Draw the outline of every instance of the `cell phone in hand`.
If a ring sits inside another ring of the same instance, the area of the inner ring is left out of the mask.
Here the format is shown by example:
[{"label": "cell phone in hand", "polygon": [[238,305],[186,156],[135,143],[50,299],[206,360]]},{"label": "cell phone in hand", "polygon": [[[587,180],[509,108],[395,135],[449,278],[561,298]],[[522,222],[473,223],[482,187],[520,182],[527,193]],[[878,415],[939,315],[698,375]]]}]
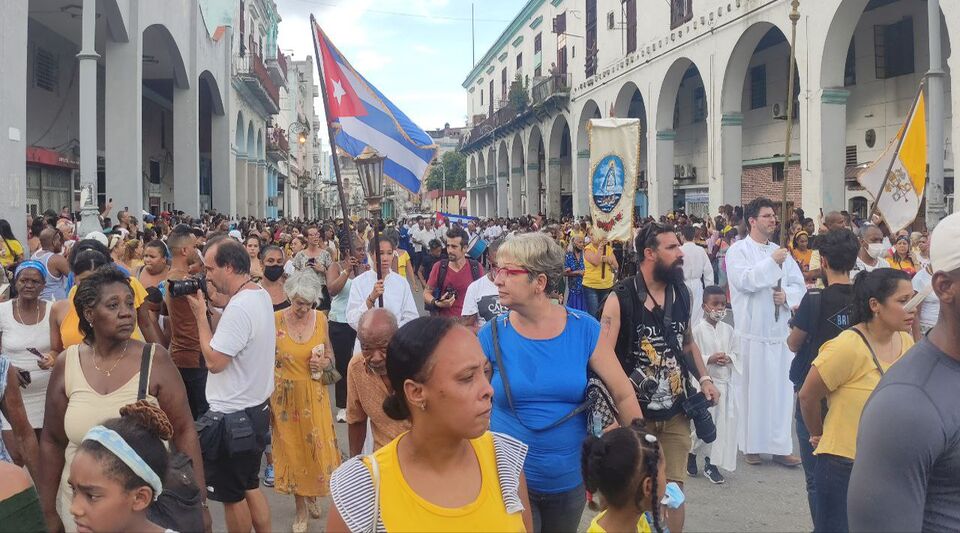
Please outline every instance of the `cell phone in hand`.
[{"label": "cell phone in hand", "polygon": [[46,357],[45,355],[41,353],[38,349],[34,348],[26,348],[27,351],[32,354],[41,359],[45,359]]},{"label": "cell phone in hand", "polygon": [[29,371],[25,370],[19,370],[18,373],[20,377],[21,387],[24,388],[32,383],[32,379]]}]

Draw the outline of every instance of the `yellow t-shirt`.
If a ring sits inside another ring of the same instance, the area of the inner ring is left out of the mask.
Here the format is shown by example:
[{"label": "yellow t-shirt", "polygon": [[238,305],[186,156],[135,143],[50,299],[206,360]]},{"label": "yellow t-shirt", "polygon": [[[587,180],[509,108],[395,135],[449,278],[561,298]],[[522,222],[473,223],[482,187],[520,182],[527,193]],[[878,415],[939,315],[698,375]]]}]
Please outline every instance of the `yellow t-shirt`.
[{"label": "yellow t-shirt", "polygon": [[[868,348],[857,333],[847,330],[835,338],[824,343],[812,364],[816,367],[824,383],[831,392],[827,396],[828,409],[820,442],[813,454],[831,454],[855,460],[858,426],[862,411],[868,398],[880,381],[881,375],[878,371]],[[900,332],[901,342],[901,353],[897,360],[914,344],[912,337],[904,332]],[[887,365],[880,361],[881,368],[886,372],[893,363]]]},{"label": "yellow t-shirt", "polygon": [[16,240],[0,239],[0,265],[7,268],[15,262],[16,257],[23,257],[24,253],[22,245]]},{"label": "yellow t-shirt", "polygon": [[[79,317],[77,313],[76,308],[73,304],[73,298],[79,285],[74,285],[69,292],[67,298],[70,303],[68,310],[61,323],[60,328],[61,341],[64,348],[82,343],[84,338],[83,334],[79,329]],[[147,298],[147,292],[139,280],[133,276],[129,276],[129,281],[133,290],[134,300],[134,305],[137,310]],[[143,341],[144,339],[138,325],[132,335],[132,339]]]},{"label": "yellow t-shirt", "polygon": [[[594,289],[608,289],[613,286],[615,273],[611,265],[602,263],[598,265],[593,265],[590,261],[584,260],[585,272],[583,278],[583,286]],[[585,247],[584,254],[591,253],[598,253],[598,249],[595,244],[590,244]],[[608,244],[606,248],[606,257],[613,257],[613,247]],[[601,275],[601,267],[604,267],[603,277]]]},{"label": "yellow t-shirt", "polygon": [[[594,517],[586,531],[588,533],[607,533],[605,529],[599,524],[599,520],[608,512],[604,510]],[[636,533],[651,533],[652,531],[647,519],[645,512],[637,523]]]},{"label": "yellow t-shirt", "polygon": [[397,256],[398,274],[406,279],[406,270],[407,266],[410,262],[410,255],[405,251],[400,251]]},{"label": "yellow t-shirt", "polygon": [[398,461],[397,446],[405,433],[374,453],[380,469],[380,517],[386,530],[393,532],[470,532],[475,531],[494,532],[507,531],[512,532],[523,531],[525,527],[520,512],[507,513],[499,482],[493,433],[488,432],[470,441],[480,464],[482,479],[480,494],[473,502],[458,508],[440,507],[418,496],[405,480]]}]

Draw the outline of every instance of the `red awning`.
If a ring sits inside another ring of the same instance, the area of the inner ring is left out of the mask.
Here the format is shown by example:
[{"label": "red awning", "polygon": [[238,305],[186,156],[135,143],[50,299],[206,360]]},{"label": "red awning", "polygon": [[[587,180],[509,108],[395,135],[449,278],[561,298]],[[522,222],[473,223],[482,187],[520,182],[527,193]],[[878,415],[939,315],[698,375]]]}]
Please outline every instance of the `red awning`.
[{"label": "red awning", "polygon": [[79,167],[79,161],[53,150],[41,147],[31,146],[26,149],[26,162],[29,164],[36,164],[64,168],[75,169]]}]

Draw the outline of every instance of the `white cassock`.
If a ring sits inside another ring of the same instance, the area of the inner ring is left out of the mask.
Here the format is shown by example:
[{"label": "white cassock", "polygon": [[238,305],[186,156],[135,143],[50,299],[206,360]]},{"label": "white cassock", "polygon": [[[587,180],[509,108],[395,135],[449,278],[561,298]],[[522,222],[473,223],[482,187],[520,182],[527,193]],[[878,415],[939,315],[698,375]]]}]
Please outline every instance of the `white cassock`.
[{"label": "white cassock", "polygon": [[[797,307],[806,291],[803,276],[796,262],[788,255],[781,268],[770,256],[780,247],[774,243],[759,243],[749,237],[733,244],[726,253],[727,273],[734,315],[734,327],[741,357],[743,378],[739,440],[739,448],[745,453],[762,453],[778,455],[792,454],[793,391],[788,375],[793,354],[786,345],[791,309]],[[773,290],[781,279],[788,305],[780,307],[779,321],[775,319],[775,306],[773,300]]]},{"label": "white cassock", "polygon": [[683,254],[683,266],[684,280],[691,296],[691,327],[695,327],[703,318],[702,302],[704,286],[714,285],[714,271],[708,255],[703,248],[692,242],[686,242],[680,247]]},{"label": "white cassock", "polygon": [[[719,322],[714,326],[704,319],[699,324],[693,327],[693,337],[701,352],[705,366],[721,396],[719,403],[710,409],[717,429],[717,439],[711,444],[704,443],[693,435],[694,441],[693,453],[710,457],[710,463],[729,471],[735,471],[737,459],[737,433],[739,414],[739,393],[741,382],[741,359],[737,352],[734,329],[727,323]],[[731,364],[724,366],[707,364],[708,359],[715,353],[725,353],[731,360]]]}]

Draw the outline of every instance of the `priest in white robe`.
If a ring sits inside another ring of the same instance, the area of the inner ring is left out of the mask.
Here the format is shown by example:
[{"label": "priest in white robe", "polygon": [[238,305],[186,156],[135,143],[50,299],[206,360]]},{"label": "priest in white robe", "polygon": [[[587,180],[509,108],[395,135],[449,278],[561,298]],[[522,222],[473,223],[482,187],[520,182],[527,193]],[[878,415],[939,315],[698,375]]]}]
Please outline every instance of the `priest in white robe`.
[{"label": "priest in white robe", "polygon": [[793,353],[786,347],[791,310],[798,306],[806,290],[801,270],[786,249],[769,240],[777,228],[777,218],[770,200],[759,198],[744,207],[744,217],[750,226],[750,236],[733,244],[726,254],[727,275],[734,314],[734,326],[742,362],[743,377],[739,439],[739,446],[748,464],[760,464],[760,454],[771,454],[775,462],[789,466],[801,464],[799,458],[793,455],[791,424],[793,417],[793,391],[788,375]]},{"label": "priest in white robe", "polygon": [[694,242],[696,227],[689,225],[681,228],[681,235],[683,242],[681,249],[684,255],[682,268],[684,276],[684,282],[691,294],[691,314],[690,327],[696,327],[703,317],[703,310],[699,304],[702,300],[704,287],[715,284],[713,267],[705,249]]}]

